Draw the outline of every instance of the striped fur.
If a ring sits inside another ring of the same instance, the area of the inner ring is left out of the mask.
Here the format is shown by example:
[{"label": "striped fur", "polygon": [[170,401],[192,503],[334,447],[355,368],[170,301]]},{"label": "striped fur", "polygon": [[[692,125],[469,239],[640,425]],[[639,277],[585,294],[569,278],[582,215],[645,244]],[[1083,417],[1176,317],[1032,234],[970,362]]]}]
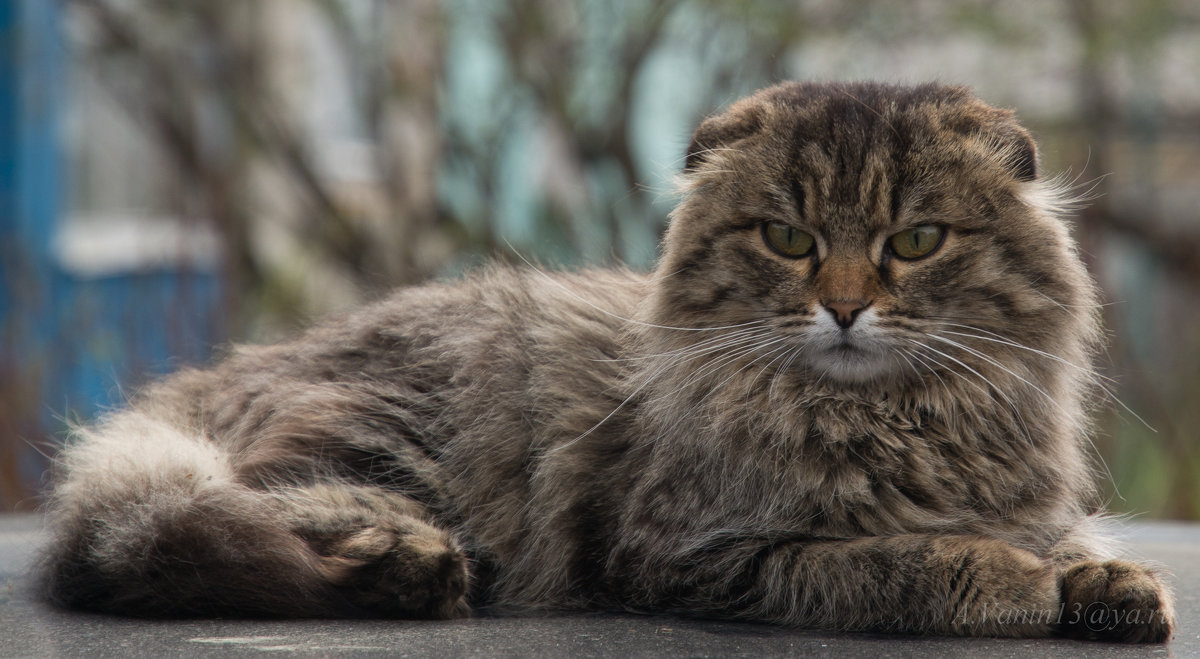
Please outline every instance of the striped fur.
[{"label": "striped fur", "polygon": [[[659,265],[652,274],[606,269],[563,274],[494,266],[458,281],[411,288],[281,345],[239,348],[211,369],[183,371],[141,393],[126,408],[76,433],[58,461],[44,574],[48,596],[66,606],[139,615],[223,615],[456,617],[483,603],[500,610],[609,609],[661,611],[836,629],[1004,636],[1066,635],[1124,641],[1164,641],[1173,627],[1170,595],[1154,570],[1114,558],[1102,530],[1086,458],[1088,414],[1099,385],[1090,362],[1100,337],[1094,292],[1060,212],[1062,194],[1038,175],[1033,141],[1008,111],[990,108],[959,87],[789,84],[766,89],[702,123],[693,138]],[[888,248],[892,235],[921,224],[942,227],[945,237],[932,254],[907,261]],[[778,222],[813,235],[816,248],[804,258],[783,257],[764,242],[763,223]],[[1072,616],[1095,601],[1113,624],[1095,629]]]}]

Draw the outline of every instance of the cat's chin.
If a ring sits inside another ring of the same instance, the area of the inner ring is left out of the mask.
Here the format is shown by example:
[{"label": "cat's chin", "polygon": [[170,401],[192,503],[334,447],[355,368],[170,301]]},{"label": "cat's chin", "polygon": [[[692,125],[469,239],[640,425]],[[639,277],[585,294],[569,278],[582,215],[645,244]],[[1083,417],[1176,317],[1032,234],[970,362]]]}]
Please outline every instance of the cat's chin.
[{"label": "cat's chin", "polygon": [[873,308],[866,308],[850,328],[841,328],[834,321],[832,315],[813,310],[812,317],[813,323],[804,336],[807,371],[819,377],[819,383],[860,387],[891,384],[905,380],[905,365],[890,337],[879,328],[879,312]]},{"label": "cat's chin", "polygon": [[902,372],[898,367],[895,359],[885,352],[846,345],[842,345],[822,351],[810,357],[809,369],[819,374],[822,382],[858,386],[892,383],[900,377]]}]

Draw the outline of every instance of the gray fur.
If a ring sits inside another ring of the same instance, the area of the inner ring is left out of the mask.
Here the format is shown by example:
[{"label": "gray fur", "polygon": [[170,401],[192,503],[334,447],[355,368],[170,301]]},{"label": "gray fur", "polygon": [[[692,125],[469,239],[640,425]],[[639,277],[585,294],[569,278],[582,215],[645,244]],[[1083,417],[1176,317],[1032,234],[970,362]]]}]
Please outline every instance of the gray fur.
[{"label": "gray fur", "polygon": [[[212,369],[183,371],[146,390],[121,411],[77,433],[59,459],[45,572],[47,593],[63,605],[138,615],[458,616],[485,602],[500,610],[609,609],[673,612],[837,629],[1019,636],[1066,635],[1163,642],[1173,623],[1169,593],[1153,571],[1112,557],[1101,532],[1085,452],[1095,379],[1090,362],[1099,338],[1094,291],[1059,212],[1061,194],[1037,176],[1034,143],[1009,112],[988,107],[959,87],[789,84],[762,91],[701,124],[693,140],[659,267],[649,275],[614,269],[562,274],[494,266],[458,281],[413,288],[277,346],[239,348]],[[907,262],[888,253],[888,236],[922,223],[946,226],[946,238],[931,256]],[[760,225],[781,221],[817,237],[813,257],[786,259],[765,246]],[[1094,600],[1124,622],[1101,633],[1050,616]],[[839,330],[827,305],[861,305],[855,324]]]}]

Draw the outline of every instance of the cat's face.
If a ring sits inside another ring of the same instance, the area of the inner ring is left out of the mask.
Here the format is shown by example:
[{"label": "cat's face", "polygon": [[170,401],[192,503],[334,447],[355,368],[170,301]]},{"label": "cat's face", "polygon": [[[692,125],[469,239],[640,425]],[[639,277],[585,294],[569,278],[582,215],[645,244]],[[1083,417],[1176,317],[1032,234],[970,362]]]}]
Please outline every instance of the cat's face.
[{"label": "cat's face", "polygon": [[702,124],[693,141],[685,174],[686,197],[673,216],[660,269],[659,319],[669,325],[736,326],[743,332],[762,326],[761,353],[746,353],[764,366],[803,370],[834,383],[856,384],[902,380],[944,371],[985,374],[1037,363],[1037,350],[1075,360],[1063,335],[1091,331],[1090,286],[1064,227],[1047,206],[1046,186],[1037,179],[1033,142],[1007,111],[992,109],[959,88],[792,84],[767,89]]}]

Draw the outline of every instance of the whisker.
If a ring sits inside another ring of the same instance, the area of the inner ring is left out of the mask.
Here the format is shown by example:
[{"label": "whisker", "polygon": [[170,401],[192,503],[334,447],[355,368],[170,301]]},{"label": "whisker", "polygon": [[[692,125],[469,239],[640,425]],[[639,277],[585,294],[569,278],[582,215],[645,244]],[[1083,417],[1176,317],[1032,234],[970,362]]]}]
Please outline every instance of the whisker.
[{"label": "whisker", "polygon": [[[990,389],[1003,398],[1013,412],[1014,417],[1021,426],[1027,440],[1032,447],[1034,443],[1032,437],[1016,404],[1006,393],[988,378],[967,364],[949,354],[915,340],[907,338],[907,340],[958,364],[987,384]],[[966,377],[952,369],[946,369],[950,372],[957,374],[967,382],[971,382]],[[993,398],[986,390],[979,388],[982,393],[989,398]],[[929,334],[930,338],[939,338]]]},{"label": "whisker", "polygon": [[925,359],[929,359],[942,368],[949,371],[946,367],[930,357],[921,355],[918,350],[913,350],[908,354],[914,359],[923,366],[938,379],[943,388],[947,387],[946,383],[937,372],[937,369],[933,368]]},{"label": "whisker", "polygon": [[[910,352],[902,348],[898,348],[896,353],[909,367],[913,372],[915,377],[921,382],[925,389],[927,398],[931,398],[931,395],[928,384],[916,365],[907,353]],[[940,378],[935,371],[929,369],[932,374],[940,380]]]},{"label": "whisker", "polygon": [[781,352],[785,353],[789,349],[785,346],[782,346],[756,358],[743,366],[722,380],[711,388],[700,401],[702,403],[729,381],[745,370],[761,360]]},{"label": "whisker", "polygon": [[769,328],[747,328],[703,340],[695,344],[691,344],[680,348],[663,353],[650,354],[624,358],[598,359],[589,360],[595,362],[616,362],[641,361],[675,356],[687,353],[703,346],[708,346],[705,351],[709,351],[721,348],[724,342],[734,337],[752,335],[759,333],[763,335],[771,333]]},{"label": "whisker", "polygon": [[[1032,387],[1040,393],[1057,408],[1065,414],[1067,413],[1058,402],[1041,389],[1005,367],[984,355],[968,347],[948,339],[930,335],[933,338],[947,342],[995,364],[998,367],[1008,372]],[[1115,483],[1115,479],[1109,467],[1092,440],[1086,433],[1083,436],[1091,447],[1093,452],[1099,460],[1101,465],[1111,482]]]},{"label": "whisker", "polygon": [[962,350],[979,358],[1013,376],[1039,393],[1049,402],[1065,414],[1068,412],[1051,396],[1043,389],[1036,384],[1012,370],[997,360],[979,351],[969,347],[959,342],[934,334],[929,334],[930,338],[937,340]]},{"label": "whisker", "polygon": [[946,330],[941,330],[940,333],[984,340],[1025,350],[1034,353],[1091,375],[1092,371],[1052,353],[1027,346],[992,332],[971,326],[952,323],[941,323],[947,326],[959,327],[990,335],[990,337]]},{"label": "whisker", "polygon": [[695,358],[716,352],[740,348],[772,336],[772,332],[760,329],[752,333],[742,336],[721,341],[713,345],[700,349],[683,349],[676,354],[668,354],[663,368],[672,368],[680,365]]},{"label": "whisker", "polygon": [[769,341],[744,347],[705,366],[699,371],[690,375],[688,379],[679,387],[652,400],[652,402],[661,402],[676,394],[689,388],[711,373],[746,356],[765,348],[789,340],[788,337],[781,337]]},{"label": "whisker", "polygon": [[768,396],[773,399],[776,394],[776,388],[779,382],[781,375],[789,371],[796,360],[803,353],[804,345],[802,344],[792,348],[789,355],[781,366],[772,377],[770,385],[768,388]]},{"label": "whisker", "polygon": [[789,348],[785,348],[776,358],[764,365],[754,377],[757,380],[765,371],[782,358],[786,357],[796,347]]},{"label": "whisker", "polygon": [[991,331],[968,325],[940,321],[942,325],[958,327],[990,335],[995,338],[974,335],[941,329],[940,333],[955,335],[985,341],[990,341],[1029,351],[1080,371],[1087,377],[1114,402],[1131,415],[1151,431],[1157,433],[1158,431],[1133,410],[1117,396],[1114,390],[1106,382],[1112,385],[1117,384],[1114,379],[1097,373],[1091,369],[1083,367],[1052,353],[1030,347]]},{"label": "whisker", "polygon": [[[726,336],[716,338],[727,340],[715,346],[698,351],[682,352],[669,356],[662,365],[642,380],[634,390],[627,396],[610,412],[606,416],[580,435],[549,450],[547,454],[553,454],[569,447],[588,436],[609,420],[662,374],[696,358],[712,352],[734,348],[735,359],[739,356],[747,354],[761,346],[753,345],[747,348],[741,346],[754,343],[772,334],[769,329],[759,329],[754,333],[732,339]],[[685,385],[690,386],[691,380]],[[722,360],[728,359],[727,355]]]}]

